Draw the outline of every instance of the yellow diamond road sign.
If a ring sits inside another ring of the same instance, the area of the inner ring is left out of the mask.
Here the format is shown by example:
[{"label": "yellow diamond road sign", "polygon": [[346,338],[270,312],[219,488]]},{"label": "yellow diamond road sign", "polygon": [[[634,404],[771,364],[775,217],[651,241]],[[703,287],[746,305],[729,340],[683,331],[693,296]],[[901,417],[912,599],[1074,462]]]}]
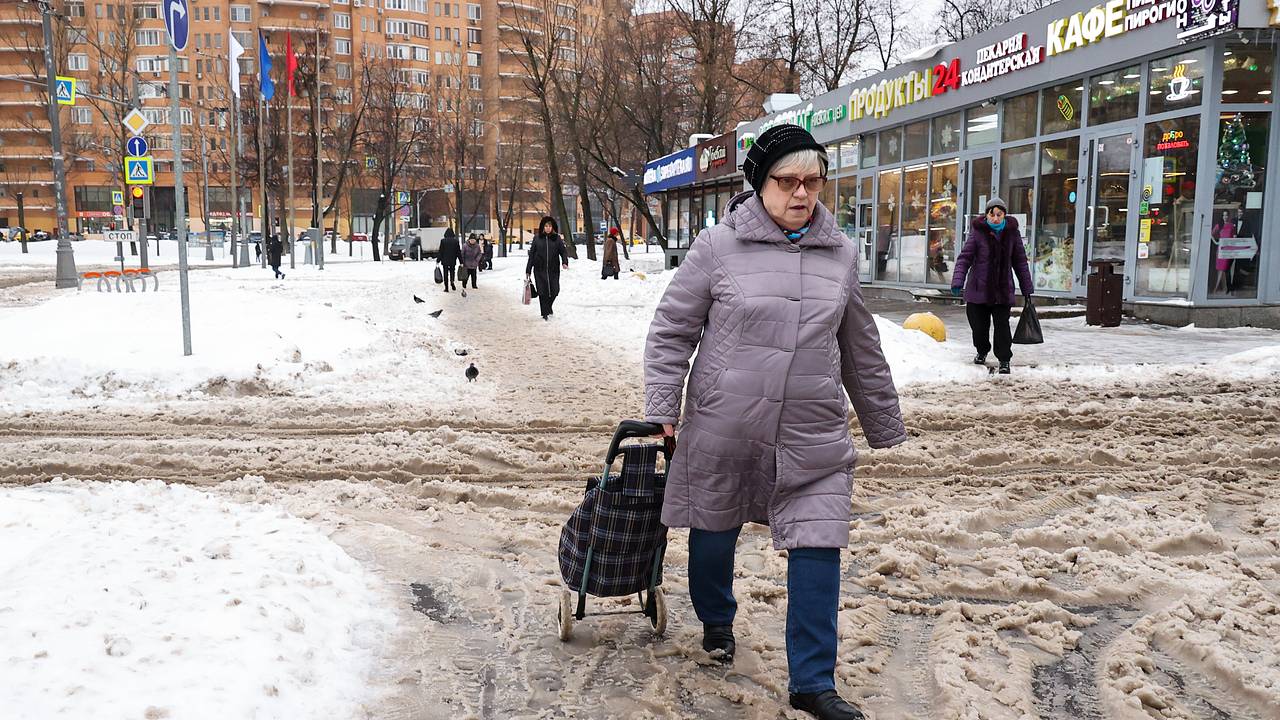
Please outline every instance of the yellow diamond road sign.
[{"label": "yellow diamond road sign", "polygon": [[130,111],[122,120],[123,125],[130,130],[133,135],[140,135],[150,124],[146,117],[136,108]]}]

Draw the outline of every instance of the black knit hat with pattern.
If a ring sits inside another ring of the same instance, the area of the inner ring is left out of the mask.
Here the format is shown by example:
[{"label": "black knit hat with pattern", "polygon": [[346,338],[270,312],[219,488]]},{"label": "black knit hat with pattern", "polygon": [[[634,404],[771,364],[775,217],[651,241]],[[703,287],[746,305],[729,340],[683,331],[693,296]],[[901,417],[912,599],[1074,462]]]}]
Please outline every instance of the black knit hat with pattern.
[{"label": "black knit hat with pattern", "polygon": [[771,168],[780,160],[787,155],[798,150],[811,149],[818,151],[823,159],[824,173],[828,162],[825,148],[815,140],[807,130],[795,124],[784,124],[771,127],[758,137],[748,152],[747,157],[743,164],[743,172],[749,184],[759,194],[768,178]]}]

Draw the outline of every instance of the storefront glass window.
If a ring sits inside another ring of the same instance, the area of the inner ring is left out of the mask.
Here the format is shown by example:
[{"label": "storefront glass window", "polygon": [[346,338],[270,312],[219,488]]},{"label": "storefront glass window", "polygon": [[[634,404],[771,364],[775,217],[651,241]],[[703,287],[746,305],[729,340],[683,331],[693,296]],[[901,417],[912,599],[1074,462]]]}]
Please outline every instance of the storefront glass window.
[{"label": "storefront glass window", "polygon": [[933,163],[930,184],[927,282],[934,284],[949,284],[952,265],[956,254],[956,234],[958,203],[959,159]]},{"label": "storefront glass window", "polygon": [[903,143],[901,126],[891,130],[880,132],[880,164],[892,164],[902,161],[902,155]]},{"label": "storefront glass window", "polygon": [[1083,93],[1083,80],[1073,80],[1044,90],[1041,95],[1041,116],[1042,134],[1049,134],[1077,129],[1081,126],[1081,113]]},{"label": "storefront glass window", "polygon": [[702,212],[703,206],[703,198],[701,190],[691,190],[691,196],[689,217],[690,229],[689,234],[690,240],[696,239],[697,235],[703,228],[704,217]]},{"label": "storefront glass window", "polygon": [[1190,267],[1197,172],[1199,116],[1188,116],[1147,124],[1145,131],[1144,156],[1142,178],[1143,190],[1152,189],[1146,213],[1140,213],[1137,259],[1137,294],[1145,296],[1187,296],[1191,286]]},{"label": "storefront glass window", "polygon": [[1229,44],[1223,52],[1224,58],[1224,68],[1222,94],[1222,103],[1272,103],[1272,84],[1275,48],[1269,42],[1253,44]]},{"label": "storefront glass window", "polygon": [[1090,79],[1089,121],[1091,126],[1136,118],[1138,114],[1141,83],[1140,66],[1135,65],[1127,68],[1095,76]]},{"label": "storefront glass window", "polygon": [[859,195],[859,199],[864,202],[870,202],[873,198],[873,177],[869,175],[862,177],[860,182]]},{"label": "storefront glass window", "polygon": [[717,216],[721,221],[725,218],[727,207],[733,193],[730,188],[722,188],[717,199]]},{"label": "storefront glass window", "polygon": [[858,137],[861,150],[861,168],[874,168],[879,164],[878,153],[878,137],[874,134],[869,134]]},{"label": "storefront glass window", "polygon": [[829,174],[834,175],[838,170],[840,166],[839,149],[839,145],[828,145],[825,149],[827,155],[828,165],[827,169]]},{"label": "storefront glass window", "polygon": [[1003,140],[1007,142],[1025,139],[1035,135],[1037,125],[1038,95],[1035,91],[1004,101],[1004,121],[1002,133]]},{"label": "storefront glass window", "polygon": [[839,147],[839,165],[845,171],[853,170],[857,168],[859,164],[859,139],[855,139],[841,143]]},{"label": "storefront glass window", "polygon": [[1076,228],[1076,205],[1079,189],[1079,138],[1071,137],[1041,144],[1040,179],[1040,197],[1037,229],[1034,235],[1033,276],[1035,287],[1042,290],[1069,291],[1073,286],[1074,244]]},{"label": "storefront glass window", "polygon": [[924,157],[929,154],[929,120],[909,124],[905,128],[905,160],[912,160]]},{"label": "storefront glass window", "polygon": [[1204,74],[1206,67],[1206,53],[1202,49],[1153,61],[1149,65],[1150,77],[1148,113],[1155,114],[1190,107],[1199,106],[1201,99]]},{"label": "storefront glass window", "polygon": [[956,152],[960,150],[961,130],[963,123],[963,112],[957,112],[933,119],[932,135],[933,151],[934,155]]},{"label": "storefront glass window", "polygon": [[837,182],[833,179],[829,179],[820,193],[819,200],[826,209],[834,214],[837,208],[836,196]]},{"label": "storefront glass window", "polygon": [[1036,174],[1036,149],[1034,144],[1002,150],[1000,161],[1000,196],[1007,204],[1008,213],[1017,219],[1023,239],[1029,238],[1034,205],[1034,186]]},{"label": "storefront glass window", "polygon": [[1264,196],[1268,150],[1269,113],[1225,113],[1219,120],[1219,139],[1213,213],[1210,231],[1209,297],[1255,298],[1258,293],[1258,259],[1265,236],[1263,229]]},{"label": "storefront glass window", "polygon": [[690,227],[690,198],[687,194],[680,197],[679,202],[678,228],[676,248],[688,248],[691,240]]},{"label": "storefront glass window", "polygon": [[998,140],[998,114],[994,106],[982,106],[966,110],[966,147],[972,148],[993,143]]},{"label": "storefront glass window", "polygon": [[666,212],[666,222],[664,230],[664,234],[667,240],[668,246],[672,248],[677,247],[676,243],[678,236],[678,201],[669,193],[665,202]]},{"label": "storefront glass window", "polygon": [[[902,170],[896,169],[879,173],[879,201],[877,205],[876,232],[875,248],[876,252],[876,279],[893,281],[897,279],[896,259],[898,255],[898,221],[901,208],[901,186]],[[890,267],[889,262],[891,255],[894,259],[894,265]]]},{"label": "storefront glass window", "polygon": [[904,282],[921,282],[925,280],[928,251],[928,212],[929,208],[928,165],[918,165],[906,169],[904,177],[902,220],[900,246],[899,281]]},{"label": "storefront glass window", "polygon": [[856,195],[858,180],[850,177],[828,182],[828,187],[835,186],[836,190],[837,204],[832,210],[835,215],[838,228],[848,236],[854,237],[856,218],[856,210],[857,200]]}]

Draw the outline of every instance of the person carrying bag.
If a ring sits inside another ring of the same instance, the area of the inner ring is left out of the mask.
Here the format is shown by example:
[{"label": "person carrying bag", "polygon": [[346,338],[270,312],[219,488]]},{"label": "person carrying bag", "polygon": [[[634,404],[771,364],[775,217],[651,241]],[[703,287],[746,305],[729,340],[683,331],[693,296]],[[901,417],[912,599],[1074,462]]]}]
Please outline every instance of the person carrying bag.
[{"label": "person carrying bag", "polygon": [[1025,299],[1024,307],[1017,326],[1012,338],[1012,344],[1042,344],[1044,341],[1041,327],[1036,310],[1030,296]]}]

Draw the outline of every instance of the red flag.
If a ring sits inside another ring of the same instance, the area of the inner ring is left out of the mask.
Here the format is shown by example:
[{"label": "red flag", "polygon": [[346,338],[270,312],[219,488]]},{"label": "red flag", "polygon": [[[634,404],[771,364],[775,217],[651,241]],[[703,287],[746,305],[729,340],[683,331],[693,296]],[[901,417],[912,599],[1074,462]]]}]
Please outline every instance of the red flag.
[{"label": "red flag", "polygon": [[294,81],[295,72],[297,68],[297,58],[293,50],[291,40],[291,32],[286,35],[286,58],[287,80],[288,93],[290,97],[296,96]]}]

